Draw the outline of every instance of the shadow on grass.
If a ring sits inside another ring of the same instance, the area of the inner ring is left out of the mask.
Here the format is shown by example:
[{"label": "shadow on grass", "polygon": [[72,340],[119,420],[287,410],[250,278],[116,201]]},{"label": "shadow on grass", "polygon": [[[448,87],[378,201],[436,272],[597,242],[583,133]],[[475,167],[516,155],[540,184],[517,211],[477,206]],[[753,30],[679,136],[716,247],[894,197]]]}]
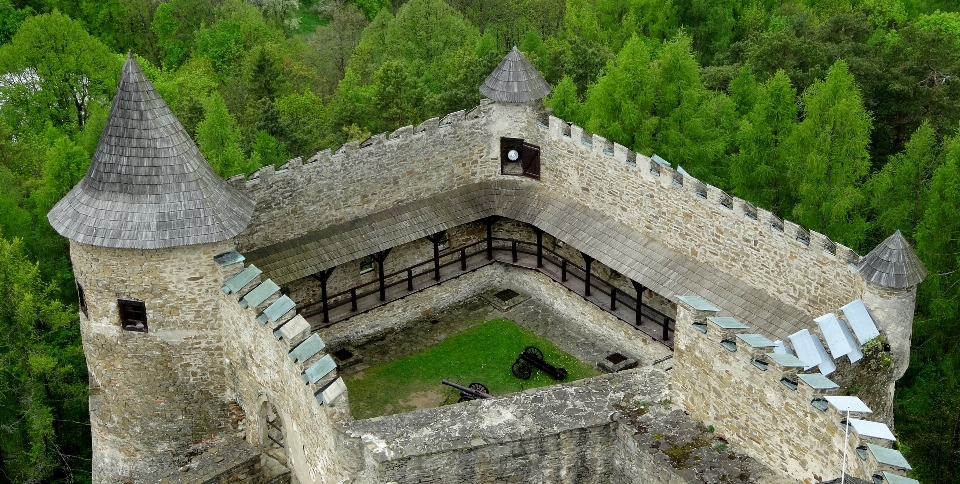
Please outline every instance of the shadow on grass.
[{"label": "shadow on grass", "polygon": [[559,349],[550,342],[508,320],[495,319],[456,335],[424,351],[375,367],[345,378],[349,393],[351,413],[357,419],[394,414],[456,402],[460,392],[439,383],[444,378],[465,386],[472,382],[483,382],[495,396],[558,383],[539,370],[535,370],[530,380],[520,380],[511,374],[511,366],[525,346],[534,345],[541,349],[547,362],[568,371],[567,382],[590,377],[601,374],[594,366],[585,364]]}]

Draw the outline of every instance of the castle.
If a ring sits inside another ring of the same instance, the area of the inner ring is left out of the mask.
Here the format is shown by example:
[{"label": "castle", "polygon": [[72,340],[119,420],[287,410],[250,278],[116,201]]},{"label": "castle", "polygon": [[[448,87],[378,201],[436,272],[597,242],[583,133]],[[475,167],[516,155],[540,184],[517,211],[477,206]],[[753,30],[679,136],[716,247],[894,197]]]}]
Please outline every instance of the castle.
[{"label": "castle", "polygon": [[[104,132],[85,178],[47,215],[53,227],[68,240],[80,298],[80,326],[89,370],[94,482],[297,482],[301,483],[526,482],[713,482],[713,471],[668,463],[647,429],[676,417],[717,431],[756,472],[739,474],[740,482],[818,482],[836,478],[846,468],[848,482],[915,483],[890,431],[894,383],[907,368],[916,288],[926,272],[899,232],[862,258],[852,250],[697,180],[654,154],[649,158],[550,115],[539,100],[551,91],[536,69],[514,48],[481,87],[482,105],[357,142],[226,181],[217,176],[131,56],[127,59]],[[639,363],[639,368],[494,398],[364,420],[350,419],[348,394],[332,352],[398,330],[469,297],[500,288],[515,288],[575,321],[592,340]],[[280,447],[284,463],[264,458],[260,452]],[[857,383],[860,398],[840,394]]]}]

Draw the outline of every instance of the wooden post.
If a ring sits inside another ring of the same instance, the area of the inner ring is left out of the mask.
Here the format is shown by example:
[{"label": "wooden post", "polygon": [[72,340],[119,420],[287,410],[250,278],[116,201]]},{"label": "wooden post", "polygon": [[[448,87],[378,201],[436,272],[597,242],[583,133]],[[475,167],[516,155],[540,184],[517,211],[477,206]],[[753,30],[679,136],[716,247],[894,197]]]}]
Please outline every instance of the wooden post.
[{"label": "wooden post", "polygon": [[611,293],[610,306],[612,311],[617,309],[616,308],[616,301],[617,291],[616,287],[611,286]]},{"label": "wooden post", "polygon": [[531,226],[536,233],[537,243],[537,268],[544,267],[542,262],[543,258],[543,245],[542,241],[543,231],[537,227]]},{"label": "wooden post", "polygon": [[412,269],[408,267],[407,272],[407,287],[408,291],[413,291],[413,278]]},{"label": "wooden post", "polygon": [[644,285],[640,283],[635,281],[631,281],[637,293],[636,312],[636,322],[635,324],[638,328],[641,324],[641,316],[642,300],[642,296],[646,289]]},{"label": "wooden post", "polygon": [[488,217],[483,219],[483,222],[486,226],[486,243],[487,260],[493,260],[493,249],[492,244],[493,240],[492,233],[492,226],[496,221],[496,217]]},{"label": "wooden post", "polygon": [[514,241],[516,240],[512,241],[511,249],[512,253],[512,260],[515,264],[518,260],[517,243],[517,241]]},{"label": "wooden post", "polygon": [[668,317],[664,316],[663,320],[662,333],[662,338],[664,342],[668,340],[669,338],[669,323],[670,319]]},{"label": "wooden post", "polygon": [[388,249],[378,252],[371,256],[376,262],[378,267],[379,297],[381,302],[385,302],[386,297],[385,294],[385,280],[384,261],[392,249]]},{"label": "wooden post", "polygon": [[350,292],[351,294],[351,311],[356,313],[357,309],[357,301],[356,288],[351,288]]},{"label": "wooden post", "polygon": [[434,263],[434,277],[435,281],[439,281],[440,279],[439,247],[440,237],[440,233],[427,236],[427,239],[433,243],[433,251],[434,255],[433,259]]},{"label": "wooden post", "polygon": [[585,262],[585,296],[589,297],[591,294],[591,266],[594,259],[590,256],[582,252],[581,253],[583,258]]},{"label": "wooden post", "polygon": [[465,249],[461,247],[460,252],[460,263],[461,271],[466,271],[466,258]]},{"label": "wooden post", "polygon": [[336,267],[330,267],[332,268],[325,269],[316,274],[311,274],[312,277],[320,282],[321,286],[321,298],[323,318],[324,324],[329,322],[327,290],[327,282],[329,277]]}]

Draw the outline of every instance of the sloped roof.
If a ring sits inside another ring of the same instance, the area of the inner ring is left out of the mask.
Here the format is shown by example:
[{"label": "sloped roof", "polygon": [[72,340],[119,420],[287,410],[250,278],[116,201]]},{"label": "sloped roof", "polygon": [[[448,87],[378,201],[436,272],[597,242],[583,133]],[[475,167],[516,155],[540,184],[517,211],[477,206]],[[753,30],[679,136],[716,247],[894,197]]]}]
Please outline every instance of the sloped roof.
[{"label": "sloped roof", "polygon": [[213,171],[185,130],[146,77],[140,65],[131,55],[123,66],[119,84],[106,125],[86,175],[47,215],[52,226],[63,236],[80,243],[113,248],[154,249],[221,241],[233,237],[245,228],[252,217],[254,203]]},{"label": "sloped roof", "polygon": [[551,92],[551,87],[534,67],[515,46],[504,58],[493,72],[486,79],[480,89],[481,94],[495,102],[514,103],[524,103],[543,98]]},{"label": "sloped roof", "polygon": [[875,248],[860,261],[858,270],[867,282],[885,287],[896,288],[907,288],[919,284],[926,276],[926,269],[899,230],[898,230]]}]

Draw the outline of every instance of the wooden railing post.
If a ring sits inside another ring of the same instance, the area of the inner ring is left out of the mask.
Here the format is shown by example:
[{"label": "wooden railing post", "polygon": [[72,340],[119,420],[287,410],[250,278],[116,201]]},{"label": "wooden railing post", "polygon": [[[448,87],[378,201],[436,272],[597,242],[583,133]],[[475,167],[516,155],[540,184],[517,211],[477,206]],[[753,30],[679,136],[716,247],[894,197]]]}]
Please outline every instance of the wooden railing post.
[{"label": "wooden railing post", "polygon": [[356,313],[357,309],[357,301],[356,288],[352,288],[350,291],[351,295],[351,311]]},{"label": "wooden railing post", "polygon": [[488,217],[482,220],[486,227],[486,243],[487,260],[493,260],[493,242],[492,227],[496,220],[496,217]]},{"label": "wooden railing post", "polygon": [[542,243],[543,235],[543,231],[537,227],[533,226],[532,227],[536,234],[537,246],[537,263],[536,267],[539,268],[543,267],[543,241]]},{"label": "wooden railing post", "polygon": [[617,309],[616,308],[616,301],[617,291],[616,287],[611,286],[611,293],[610,306],[612,311]]},{"label": "wooden railing post", "polygon": [[567,261],[564,257],[561,262],[561,282],[566,282],[567,280]]},{"label": "wooden railing post", "polygon": [[512,255],[512,260],[515,264],[518,260],[517,243],[515,239],[514,241],[512,241],[511,249]]},{"label": "wooden railing post", "polygon": [[465,249],[461,247],[460,252],[460,265],[461,271],[466,271],[466,258]]},{"label": "wooden railing post", "polygon": [[413,273],[412,268],[408,268],[407,271],[407,290],[409,291],[413,291]]},{"label": "wooden railing post", "polygon": [[440,273],[439,252],[440,233],[439,233],[428,236],[427,239],[433,243],[433,248],[434,274],[434,279],[439,282],[440,278]]},{"label": "wooden railing post", "polygon": [[594,259],[590,256],[582,252],[581,253],[583,258],[585,262],[585,296],[588,297],[591,295],[591,266]]},{"label": "wooden railing post", "polygon": [[665,343],[669,338],[669,324],[670,320],[668,317],[664,316],[663,320],[662,333],[662,339]]},{"label": "wooden railing post", "polygon": [[392,249],[387,249],[376,253],[372,256],[377,264],[378,268],[379,296],[381,302],[385,302],[386,298],[385,291],[385,276],[384,263],[386,258]]},{"label": "wooden railing post", "polygon": [[635,289],[637,294],[636,309],[636,326],[638,327],[642,324],[641,318],[642,300],[642,296],[646,289],[644,285],[640,283],[635,281],[631,281]]}]

